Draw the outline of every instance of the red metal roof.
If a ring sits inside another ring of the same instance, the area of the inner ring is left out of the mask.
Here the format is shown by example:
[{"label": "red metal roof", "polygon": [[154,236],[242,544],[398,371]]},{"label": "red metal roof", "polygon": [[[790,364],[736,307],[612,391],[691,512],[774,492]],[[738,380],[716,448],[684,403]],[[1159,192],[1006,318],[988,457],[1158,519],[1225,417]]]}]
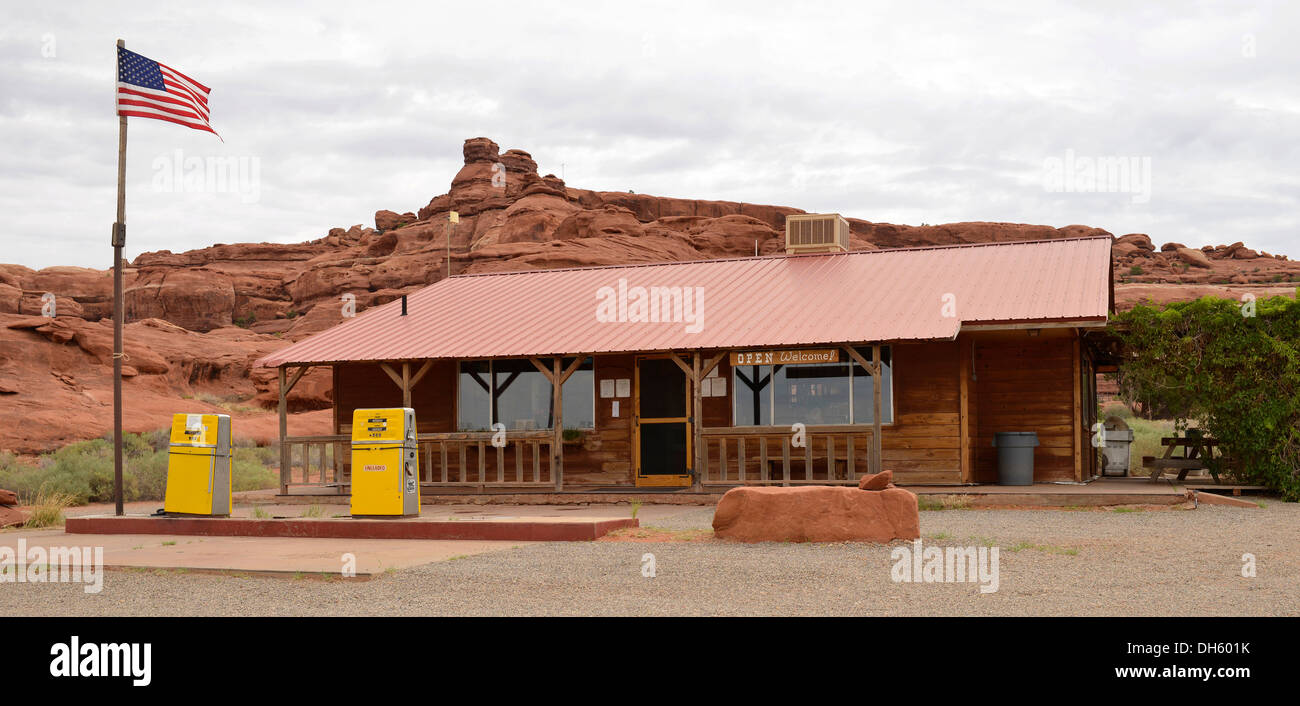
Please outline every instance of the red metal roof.
[{"label": "red metal roof", "polygon": [[[1106,320],[1111,302],[1111,238],[1101,237],[898,249],[483,274],[451,277],[408,296],[408,316],[400,316],[401,301],[387,303],[260,359],[257,364],[275,368],[286,364],[560,355],[590,353],[809,346],[821,344],[953,339],[963,324]],[[661,315],[659,322],[634,320],[637,310],[599,320],[598,304],[616,302],[622,279],[630,305],[639,299],[636,288],[678,287],[702,294],[697,325],[692,325],[692,306],[679,317]]]}]

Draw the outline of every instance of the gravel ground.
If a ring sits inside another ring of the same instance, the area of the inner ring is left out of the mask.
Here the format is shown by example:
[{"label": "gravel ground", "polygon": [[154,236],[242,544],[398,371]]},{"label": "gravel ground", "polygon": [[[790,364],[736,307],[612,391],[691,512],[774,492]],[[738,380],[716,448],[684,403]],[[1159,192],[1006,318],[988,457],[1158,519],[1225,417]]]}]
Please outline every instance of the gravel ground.
[{"label": "gravel ground", "polygon": [[[1300,505],[1271,501],[1261,510],[1203,506],[1196,510],[1125,512],[1105,511],[956,510],[921,513],[923,542],[928,546],[999,546],[999,591],[985,594],[973,583],[896,583],[891,580],[891,549],[911,544],[736,544],[718,541],[658,543],[608,542],[536,544],[415,567],[363,582],[109,571],[101,594],[87,596],[79,585],[0,584],[0,615],[927,615],[1300,615]],[[647,525],[672,529],[708,528],[712,508],[690,508]],[[1257,557],[1257,578],[1241,577],[1242,554]],[[657,577],[642,577],[642,554],[654,553]]]}]

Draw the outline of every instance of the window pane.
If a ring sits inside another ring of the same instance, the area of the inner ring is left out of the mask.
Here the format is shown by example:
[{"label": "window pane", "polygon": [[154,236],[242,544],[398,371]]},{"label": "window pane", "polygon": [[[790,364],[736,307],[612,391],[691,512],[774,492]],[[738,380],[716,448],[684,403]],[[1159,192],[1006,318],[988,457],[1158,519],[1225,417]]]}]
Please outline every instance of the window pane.
[{"label": "window pane", "polygon": [[[873,424],[874,398],[873,379],[868,371],[855,364],[853,370],[854,424]],[[891,348],[882,346],[883,374],[882,397],[882,424],[892,423],[892,369]],[[868,361],[872,360],[872,348],[857,348],[858,352]]]},{"label": "window pane", "polygon": [[797,423],[808,425],[835,424],[847,424],[850,420],[849,391],[849,365],[841,363],[825,363],[775,366],[773,398],[774,423],[782,426]]},{"label": "window pane", "polygon": [[552,427],[551,403],[551,385],[548,379],[527,360],[497,360],[492,363],[495,401],[492,421],[502,423],[507,431],[547,429]]},{"label": "window pane", "polygon": [[460,362],[457,429],[461,431],[486,431],[490,425],[489,363],[485,361]]},{"label": "window pane", "polygon": [[[595,429],[594,413],[594,366],[591,358],[587,358],[571,376],[562,384],[563,427],[567,429]],[[562,367],[566,369],[575,359],[563,359]]]},{"label": "window pane", "polygon": [[751,426],[766,425],[770,423],[770,406],[769,387],[771,383],[772,366],[737,366],[733,371],[734,424],[738,426]]}]

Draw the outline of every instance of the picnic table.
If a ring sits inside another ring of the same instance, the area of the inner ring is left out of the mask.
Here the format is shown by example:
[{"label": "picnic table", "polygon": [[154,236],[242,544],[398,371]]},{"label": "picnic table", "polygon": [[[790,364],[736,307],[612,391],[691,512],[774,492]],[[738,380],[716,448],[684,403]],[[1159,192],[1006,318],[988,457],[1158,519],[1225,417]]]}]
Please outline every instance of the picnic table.
[{"label": "picnic table", "polygon": [[[1161,438],[1161,444],[1166,447],[1163,457],[1159,459],[1149,456],[1143,458],[1143,467],[1151,468],[1150,483],[1158,482],[1165,470],[1178,470],[1177,481],[1183,481],[1191,470],[1208,470],[1214,479],[1215,484],[1222,484],[1218,471],[1224,457],[1221,452],[1216,459],[1213,451],[1220,445],[1217,440],[1198,434],[1188,434],[1183,436],[1165,437]],[[1175,452],[1180,448],[1184,450],[1182,456],[1176,456]]]}]

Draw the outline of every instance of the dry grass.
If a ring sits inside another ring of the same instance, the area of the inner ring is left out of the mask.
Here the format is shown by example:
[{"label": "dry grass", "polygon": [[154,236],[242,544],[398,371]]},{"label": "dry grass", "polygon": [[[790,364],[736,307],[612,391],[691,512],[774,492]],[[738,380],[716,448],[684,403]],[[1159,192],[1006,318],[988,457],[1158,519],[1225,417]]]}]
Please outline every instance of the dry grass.
[{"label": "dry grass", "polygon": [[63,526],[65,522],[63,510],[73,504],[76,499],[73,495],[57,491],[50,491],[42,488],[38,493],[34,503],[32,504],[29,517],[23,527],[30,529]]},{"label": "dry grass", "polygon": [[322,505],[316,504],[312,504],[302,511],[301,517],[306,518],[322,518],[326,516],[326,510]]},{"label": "dry grass", "polygon": [[967,509],[971,507],[972,500],[969,496],[957,494],[931,495],[918,495],[918,508],[922,511],[938,511],[958,509]]}]

